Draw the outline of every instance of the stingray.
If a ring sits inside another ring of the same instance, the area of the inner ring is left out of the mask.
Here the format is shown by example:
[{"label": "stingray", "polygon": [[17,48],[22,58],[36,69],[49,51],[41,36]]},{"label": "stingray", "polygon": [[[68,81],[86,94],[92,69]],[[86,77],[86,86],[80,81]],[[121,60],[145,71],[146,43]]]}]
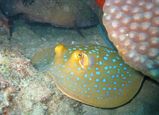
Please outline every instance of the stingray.
[{"label": "stingray", "polygon": [[57,46],[49,48],[44,48],[39,51],[32,57],[32,61],[33,65],[40,69],[38,71],[46,71],[49,76],[53,78],[57,87],[66,95],[71,98],[86,104],[97,107],[104,108],[112,108],[121,106],[129,102],[137,93],[142,85],[143,77],[140,73],[136,71],[124,62],[120,56],[119,56],[117,51],[104,46],[94,45],[68,45],[58,44]]}]

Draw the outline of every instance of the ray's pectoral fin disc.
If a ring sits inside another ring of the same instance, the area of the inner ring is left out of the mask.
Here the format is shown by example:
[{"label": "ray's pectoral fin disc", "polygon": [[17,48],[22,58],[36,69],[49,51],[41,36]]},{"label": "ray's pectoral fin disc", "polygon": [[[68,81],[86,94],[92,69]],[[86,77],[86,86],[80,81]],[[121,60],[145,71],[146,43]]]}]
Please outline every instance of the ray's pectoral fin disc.
[{"label": "ray's pectoral fin disc", "polygon": [[70,46],[66,47],[62,45],[58,45],[55,49],[55,53],[54,60],[53,64],[50,69],[50,74],[54,79],[57,86],[62,92],[71,98],[92,106],[104,108],[112,108],[120,106],[127,103],[128,102],[134,97],[140,88],[142,83],[143,79],[142,75],[127,65],[118,54],[117,51],[110,49],[105,47],[92,45],[88,46]]},{"label": "ray's pectoral fin disc", "polygon": [[37,51],[32,57],[31,61],[34,67],[39,70],[42,71],[43,71],[47,70],[52,62],[52,58],[54,54],[53,48],[54,49],[53,47],[48,47],[50,48],[43,48]]}]

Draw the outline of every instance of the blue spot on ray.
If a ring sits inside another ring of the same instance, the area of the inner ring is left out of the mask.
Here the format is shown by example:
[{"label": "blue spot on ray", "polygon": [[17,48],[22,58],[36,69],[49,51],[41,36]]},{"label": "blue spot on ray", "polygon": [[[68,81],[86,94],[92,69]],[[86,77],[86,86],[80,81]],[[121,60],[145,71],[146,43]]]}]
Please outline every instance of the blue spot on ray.
[{"label": "blue spot on ray", "polygon": [[108,70],[108,66],[105,66],[104,69],[107,70]]},{"label": "blue spot on ray", "polygon": [[79,66],[78,70],[80,71],[81,69]]},{"label": "blue spot on ray", "polygon": [[99,61],[99,65],[102,65],[103,64],[102,61]]},{"label": "blue spot on ray", "polygon": [[118,66],[113,66],[114,69],[118,68],[116,67]]},{"label": "blue spot on ray", "polygon": [[106,81],[105,77],[102,81],[102,82],[106,82]]},{"label": "blue spot on ray", "polygon": [[105,86],[104,88],[103,86],[102,90],[106,90]]},{"label": "blue spot on ray", "polygon": [[76,80],[80,80],[79,76],[78,78],[77,76]]},{"label": "blue spot on ray", "polygon": [[108,88],[108,90],[111,90],[111,88]]},{"label": "blue spot on ray", "polygon": [[112,66],[109,66],[109,69],[112,69]]},{"label": "blue spot on ray", "polygon": [[97,82],[101,81],[97,78],[96,81]]},{"label": "blue spot on ray", "polygon": [[105,56],[104,55],[104,60],[108,60],[109,59]]},{"label": "blue spot on ray", "polygon": [[95,75],[92,73],[89,75],[92,77]]},{"label": "blue spot on ray", "polygon": [[97,51],[93,50],[91,51],[94,53]]},{"label": "blue spot on ray", "polygon": [[96,84],[93,86],[96,88],[99,86]]},{"label": "blue spot on ray", "polygon": [[89,76],[86,74],[85,73],[84,78],[87,78]]},{"label": "blue spot on ray", "polygon": [[112,59],[113,64],[115,61],[116,63],[116,59]]},{"label": "blue spot on ray", "polygon": [[91,50],[90,52],[89,50],[89,54],[92,54]]},{"label": "blue spot on ray", "polygon": [[117,90],[117,88],[113,88],[113,90]]},{"label": "blue spot on ray", "polygon": [[123,63],[118,64],[121,66],[123,66]]},{"label": "blue spot on ray", "polygon": [[88,85],[85,84],[82,86],[86,87]]},{"label": "blue spot on ray", "polygon": [[110,76],[112,77],[112,79],[116,77],[114,75]]},{"label": "blue spot on ray", "polygon": [[100,75],[100,72],[98,71],[95,73],[98,75]]},{"label": "blue spot on ray", "polygon": [[118,84],[115,82],[113,82],[113,84]]},{"label": "blue spot on ray", "polygon": [[128,70],[126,69],[128,68],[124,67],[124,71]]},{"label": "blue spot on ray", "polygon": [[89,68],[88,66],[88,70],[91,70],[90,66]]},{"label": "blue spot on ray", "polygon": [[107,71],[106,74],[110,74],[110,71]]}]

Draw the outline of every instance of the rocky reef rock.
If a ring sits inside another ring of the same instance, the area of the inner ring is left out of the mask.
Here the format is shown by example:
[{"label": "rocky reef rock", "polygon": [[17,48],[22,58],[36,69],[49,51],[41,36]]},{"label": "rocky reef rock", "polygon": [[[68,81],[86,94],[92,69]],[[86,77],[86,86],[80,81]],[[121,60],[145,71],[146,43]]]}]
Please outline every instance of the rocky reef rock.
[{"label": "rocky reef rock", "polygon": [[92,9],[85,3],[81,1],[77,0],[30,0],[1,0],[0,2],[0,6],[2,10],[6,16],[11,17],[16,15],[21,14],[25,15],[28,19],[38,22],[47,23],[51,24],[55,26],[61,27],[72,28],[78,27],[78,28],[82,27],[86,27],[93,26],[98,24],[98,19],[96,15]]}]

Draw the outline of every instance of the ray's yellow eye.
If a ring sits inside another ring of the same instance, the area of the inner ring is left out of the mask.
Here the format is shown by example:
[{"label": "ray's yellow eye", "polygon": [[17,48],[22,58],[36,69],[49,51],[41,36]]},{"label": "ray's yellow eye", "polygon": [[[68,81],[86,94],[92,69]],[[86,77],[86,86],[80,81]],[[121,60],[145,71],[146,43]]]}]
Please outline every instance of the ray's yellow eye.
[{"label": "ray's yellow eye", "polygon": [[79,61],[82,57],[82,51],[76,50],[78,51],[74,51],[72,55],[72,59],[76,61]]},{"label": "ray's yellow eye", "polygon": [[76,50],[78,51],[75,51],[72,55],[72,59],[78,63],[79,63],[80,66],[84,69],[86,69],[87,65],[88,67],[89,61],[87,54],[86,54],[82,51]]},{"label": "ray's yellow eye", "polygon": [[82,53],[79,53],[78,56],[79,59],[83,57]]}]

